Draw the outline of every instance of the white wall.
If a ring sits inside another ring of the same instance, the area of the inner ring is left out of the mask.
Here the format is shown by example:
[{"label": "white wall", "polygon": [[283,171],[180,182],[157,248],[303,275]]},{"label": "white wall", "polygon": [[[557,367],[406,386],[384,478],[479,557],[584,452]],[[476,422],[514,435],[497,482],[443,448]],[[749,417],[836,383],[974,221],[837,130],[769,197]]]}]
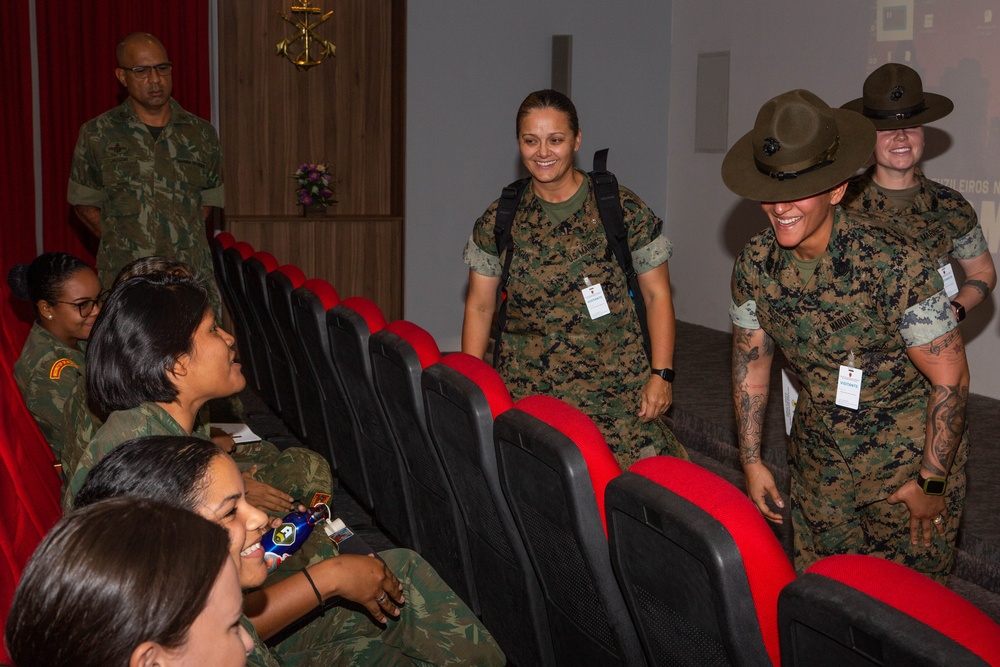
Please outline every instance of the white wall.
[{"label": "white wall", "polygon": [[[666,220],[665,231],[677,248],[670,264],[678,319],[728,331],[729,277],[736,254],[748,238],[768,223],[757,206],[736,198],[723,185],[719,176],[722,154],[694,154],[694,104],[697,54],[718,51],[731,51],[729,145],[750,129],[763,101],[797,86],[810,89],[835,107],[859,95],[873,56],[880,65],[889,46],[875,42],[876,0],[845,0],[823,3],[794,0],[676,0],[664,2],[574,0],[477,2],[442,0],[432,3],[408,2],[406,317],[428,329],[445,349],[458,349],[467,273],[460,256],[473,222],[504,185],[519,175],[513,121],[517,105],[530,90],[549,86],[551,34],[574,35],[573,92],[584,135],[579,166],[588,169],[593,149],[611,146],[610,167]],[[1000,85],[1000,74],[990,74],[1000,35],[981,25],[941,27],[955,5],[938,0],[921,0],[917,4],[919,60],[913,63],[929,80],[940,81],[943,69],[963,70],[971,59],[983,60],[983,78],[951,76],[946,91],[928,83],[928,90],[949,95],[956,101],[956,113],[933,124],[941,150],[929,149],[923,168],[930,177],[963,179],[999,163],[1000,151],[983,150],[962,109]],[[963,325],[973,377],[972,391],[1000,398],[1000,323],[996,293]],[[1000,197],[966,195],[981,214],[991,249],[1000,244]],[[934,28],[923,28],[923,15],[938,6]],[[982,12],[962,20],[982,22]],[[971,30],[976,38],[963,39],[961,30]],[[975,150],[989,155],[971,160]]]},{"label": "white wall", "polygon": [[408,2],[407,24],[407,116],[405,317],[430,331],[444,350],[458,350],[468,271],[462,261],[462,251],[476,220],[505,185],[521,175],[514,124],[517,107],[528,93],[551,85],[551,37],[555,34],[573,35],[572,97],[578,110],[583,139],[577,165],[589,171],[594,150],[610,146],[609,167],[663,218],[667,191],[667,118],[669,91],[670,2],[576,0],[475,2],[464,0],[436,0],[430,3]]},{"label": "white wall", "polygon": [[[893,45],[874,42],[876,0],[844,0],[834,3],[802,2],[798,0],[758,0],[736,3],[723,0],[674,0],[671,55],[671,95],[668,170],[668,204],[673,223],[669,232],[678,250],[670,263],[678,319],[728,331],[729,277],[737,253],[748,238],[768,223],[759,208],[732,195],[720,180],[721,155],[693,153],[694,101],[697,53],[731,51],[729,145],[751,129],[759,107],[770,97],[794,88],[809,88],[834,107],[861,95],[863,81],[872,68],[869,57],[882,64]],[[925,2],[916,12],[917,40],[906,45],[925,79],[941,80],[943,71],[965,69],[968,59],[997,59],[1000,30],[984,34],[982,6],[965,19],[966,23],[944,28],[941,11],[946,3]],[[975,134],[969,131],[969,116],[960,108],[982,98],[981,84],[1000,86],[1000,80],[974,80],[950,76],[947,91],[926,83],[928,91],[945,93],[956,102],[956,113],[933,124],[938,144],[951,144],[933,150],[930,131],[923,169],[931,178],[968,178],[975,174],[989,175],[991,166],[970,158],[981,150]],[[1000,333],[996,292],[962,325],[972,374],[972,392],[1000,398]],[[980,214],[992,249],[1000,243],[1000,227],[989,213],[1000,195],[966,195]],[[933,12],[935,3],[939,7],[933,30],[920,34],[924,12]],[[990,182],[1000,179],[995,170]],[[967,34],[978,39],[955,38]]]}]

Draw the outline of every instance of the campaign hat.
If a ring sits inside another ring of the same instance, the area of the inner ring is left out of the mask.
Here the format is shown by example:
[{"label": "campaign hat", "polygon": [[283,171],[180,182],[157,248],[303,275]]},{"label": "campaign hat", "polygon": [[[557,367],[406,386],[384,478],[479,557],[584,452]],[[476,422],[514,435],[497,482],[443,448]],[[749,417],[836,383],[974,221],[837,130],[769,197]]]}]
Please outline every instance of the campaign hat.
[{"label": "campaign hat", "polygon": [[835,187],[847,180],[865,164],[874,150],[876,133],[872,122],[857,112],[830,107],[811,91],[797,89],[779,95],[766,102],[759,111],[753,129],[738,140],[725,156],[721,170],[724,183],[734,193],[755,201],[792,201],[812,196]]},{"label": "campaign hat", "polygon": [[920,75],[908,66],[897,63],[887,63],[874,70],[864,82],[862,97],[844,104],[842,108],[858,112],[869,118],[878,130],[886,130],[916,127],[947,116],[954,108],[953,102],[946,96],[924,92]]}]

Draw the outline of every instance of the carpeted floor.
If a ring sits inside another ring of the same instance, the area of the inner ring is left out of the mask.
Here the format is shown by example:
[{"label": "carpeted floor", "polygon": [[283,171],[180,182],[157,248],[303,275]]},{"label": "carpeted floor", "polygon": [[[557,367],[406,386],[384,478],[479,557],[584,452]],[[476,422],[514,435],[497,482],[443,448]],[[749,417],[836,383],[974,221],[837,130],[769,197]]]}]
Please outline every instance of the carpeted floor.
[{"label": "carpeted floor", "polygon": [[[668,414],[668,421],[695,461],[744,489],[743,476],[740,467],[731,392],[731,334],[678,321],[675,361],[674,405]],[[973,394],[970,398],[967,415],[972,446],[967,467],[968,490],[959,534],[956,566],[948,586],[973,602],[1000,623],[1000,522],[997,518],[1000,507],[1000,449],[997,444],[1000,427],[1000,401]],[[788,483],[786,441],[780,396],[780,367],[785,364],[780,357],[772,370],[771,395],[766,414],[762,453],[783,493],[787,495]],[[791,538],[786,509],[785,527],[772,526],[784,546],[790,552]]]}]

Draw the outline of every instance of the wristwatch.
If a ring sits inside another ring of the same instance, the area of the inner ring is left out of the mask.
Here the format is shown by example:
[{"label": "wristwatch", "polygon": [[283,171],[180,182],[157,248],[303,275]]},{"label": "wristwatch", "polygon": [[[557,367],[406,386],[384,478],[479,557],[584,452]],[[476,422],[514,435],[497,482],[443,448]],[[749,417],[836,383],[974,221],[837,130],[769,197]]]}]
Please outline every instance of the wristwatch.
[{"label": "wristwatch", "polygon": [[947,479],[939,477],[932,477],[924,478],[919,471],[915,479],[923,492],[928,495],[933,495],[937,496],[944,495],[947,487]]},{"label": "wristwatch", "polygon": [[660,377],[666,381],[672,383],[675,377],[675,373],[673,369],[666,368],[662,369],[657,369],[653,368],[651,373]]},{"label": "wristwatch", "polygon": [[956,301],[951,301],[951,304],[955,309],[958,322],[960,322],[964,320],[966,316],[966,310],[964,306],[960,303]]}]

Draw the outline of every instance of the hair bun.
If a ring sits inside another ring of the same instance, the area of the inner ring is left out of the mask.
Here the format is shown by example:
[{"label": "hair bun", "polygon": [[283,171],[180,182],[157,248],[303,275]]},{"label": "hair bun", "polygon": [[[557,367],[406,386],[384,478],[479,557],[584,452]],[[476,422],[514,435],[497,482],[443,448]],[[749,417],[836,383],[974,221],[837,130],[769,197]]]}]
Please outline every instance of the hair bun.
[{"label": "hair bun", "polygon": [[7,280],[8,285],[14,295],[19,299],[26,301],[30,299],[28,288],[27,276],[29,264],[16,264],[9,270]]}]

